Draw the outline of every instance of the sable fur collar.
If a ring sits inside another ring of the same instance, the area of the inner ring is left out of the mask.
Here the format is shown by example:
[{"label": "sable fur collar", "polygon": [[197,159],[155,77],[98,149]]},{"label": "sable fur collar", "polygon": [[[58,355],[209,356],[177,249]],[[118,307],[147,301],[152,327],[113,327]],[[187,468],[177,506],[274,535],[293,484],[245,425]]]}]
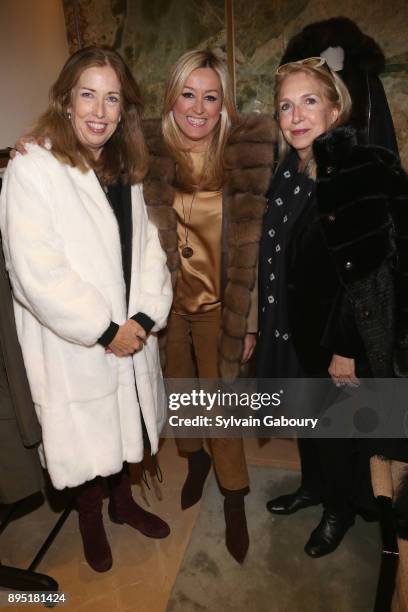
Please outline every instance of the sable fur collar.
[{"label": "sable fur collar", "polygon": [[[244,337],[247,329],[247,319],[251,303],[251,293],[255,283],[259,243],[268,187],[271,179],[274,160],[274,145],[276,141],[276,125],[271,116],[255,114],[241,117],[239,123],[232,129],[225,153],[225,179],[223,187],[223,207],[227,229],[223,236],[223,243],[226,247],[226,268],[223,272],[226,282],[222,306],[222,327],[219,352],[220,374],[225,378],[232,379],[238,375]],[[175,165],[162,138],[160,120],[149,120],[144,122],[144,132],[150,155],[150,169],[144,183],[144,193],[149,216],[158,228],[162,246],[167,255],[168,265],[175,283],[180,262],[177,241],[177,220],[173,205],[175,190]]]},{"label": "sable fur collar", "polygon": [[353,127],[345,125],[331,130],[321,135],[314,142],[313,147],[314,157],[319,168],[321,165],[328,166],[335,166],[340,162],[344,162],[349,156],[353,147],[357,144],[356,130]]},{"label": "sable fur collar", "polygon": [[350,125],[346,125],[332,129],[318,137],[314,142],[313,147],[314,156],[317,166],[319,176],[322,171],[326,174],[328,166],[333,166],[343,167],[355,163],[366,163],[370,161],[388,166],[398,165],[398,160],[395,154],[391,151],[381,146],[371,145],[362,145],[358,144],[357,133],[356,129]]},{"label": "sable fur collar", "polygon": [[321,52],[330,47],[341,46],[345,53],[344,69],[359,68],[373,74],[377,75],[384,70],[385,60],[384,54],[378,44],[370,37],[364,34],[353,21],[345,17],[335,17],[329,19],[313,23],[307,26],[290,40],[281,61],[281,64],[314,56],[319,56]]}]

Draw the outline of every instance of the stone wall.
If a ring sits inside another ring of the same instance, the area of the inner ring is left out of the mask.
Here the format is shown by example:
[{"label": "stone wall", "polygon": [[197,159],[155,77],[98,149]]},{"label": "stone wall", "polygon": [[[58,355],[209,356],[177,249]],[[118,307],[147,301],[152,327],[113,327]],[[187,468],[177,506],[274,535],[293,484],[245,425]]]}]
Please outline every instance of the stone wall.
[{"label": "stone wall", "polygon": [[[271,112],[273,105],[273,74],[289,38],[309,23],[330,17],[342,15],[353,19],[363,31],[374,38],[384,50],[387,60],[386,69],[382,77],[395,123],[403,163],[408,169],[408,2],[403,0],[300,0],[234,0],[237,71],[237,98],[240,111],[256,110]],[[68,36],[72,51],[76,49],[78,28],[82,39],[82,44],[101,43],[108,44],[120,51],[131,67],[145,94],[147,116],[159,116],[164,82],[171,64],[186,50],[209,44],[225,49],[224,0],[76,0],[79,11],[79,20],[73,20],[73,0],[64,0]]]}]

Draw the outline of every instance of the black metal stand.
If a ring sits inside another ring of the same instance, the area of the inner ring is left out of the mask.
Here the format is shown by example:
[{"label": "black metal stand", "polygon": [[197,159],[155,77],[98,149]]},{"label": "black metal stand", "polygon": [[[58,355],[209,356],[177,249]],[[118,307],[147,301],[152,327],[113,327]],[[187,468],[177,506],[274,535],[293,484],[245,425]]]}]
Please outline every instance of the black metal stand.
[{"label": "black metal stand", "polygon": [[377,499],[380,509],[380,527],[381,531],[383,548],[375,601],[374,612],[391,612],[391,608],[397,574],[399,558],[394,515],[392,505],[392,501],[389,497],[379,496]]},{"label": "black metal stand", "polygon": [[[72,500],[62,513],[55,525],[35,556],[28,569],[22,569],[14,567],[5,566],[0,563],[0,587],[23,591],[58,591],[58,584],[56,580],[47,575],[36,572],[34,571],[50,547],[69,515],[72,509]],[[22,505],[25,500],[21,500],[12,505],[5,517],[0,526],[0,534],[4,531],[13,516]]]}]

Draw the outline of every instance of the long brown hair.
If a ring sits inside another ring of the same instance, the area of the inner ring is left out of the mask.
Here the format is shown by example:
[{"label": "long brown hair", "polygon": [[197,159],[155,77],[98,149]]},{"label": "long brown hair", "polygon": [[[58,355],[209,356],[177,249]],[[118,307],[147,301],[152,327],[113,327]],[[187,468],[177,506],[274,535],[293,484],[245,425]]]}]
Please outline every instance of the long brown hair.
[{"label": "long brown hair", "polygon": [[[47,138],[51,141],[52,153],[62,162],[86,171],[89,167],[94,168],[102,180],[108,183],[115,182],[121,175],[124,180],[133,184],[142,180],[147,171],[148,163],[147,151],[141,128],[141,118],[143,104],[139,88],[129,69],[119,54],[108,47],[100,46],[91,46],[79,50],[70,56],[50,90],[48,108],[39,118],[28,136],[41,139]],[[115,72],[121,85],[121,120],[116,130],[104,147],[99,159],[95,161],[90,153],[77,137],[68,116],[68,109],[71,103],[73,89],[77,83],[83,71],[91,67],[109,65]]]},{"label": "long brown hair", "polygon": [[[212,190],[219,189],[222,185],[224,170],[224,150],[232,123],[237,122],[237,114],[231,82],[226,63],[212,49],[189,51],[182,55],[173,67],[166,86],[163,109],[163,133],[165,141],[178,166],[178,183],[181,188],[190,191],[200,188]],[[178,98],[182,93],[185,83],[192,71],[201,68],[210,68],[215,71],[219,78],[221,86],[222,105],[220,119],[215,129],[204,160],[203,171],[198,183],[194,174],[189,154],[183,142],[181,132],[174,119],[172,110]]]}]

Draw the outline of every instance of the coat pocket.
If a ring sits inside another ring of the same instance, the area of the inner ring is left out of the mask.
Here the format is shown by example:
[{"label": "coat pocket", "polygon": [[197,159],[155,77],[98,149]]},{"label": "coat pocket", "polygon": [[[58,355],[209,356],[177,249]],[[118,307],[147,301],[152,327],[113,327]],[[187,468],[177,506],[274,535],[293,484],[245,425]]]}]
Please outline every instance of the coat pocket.
[{"label": "coat pocket", "polygon": [[64,376],[67,386],[67,400],[70,402],[85,402],[99,399],[107,396],[113,393],[118,387],[118,358],[111,354],[107,354],[102,346],[96,345],[92,347],[86,347],[75,345],[69,345],[62,350]]}]

